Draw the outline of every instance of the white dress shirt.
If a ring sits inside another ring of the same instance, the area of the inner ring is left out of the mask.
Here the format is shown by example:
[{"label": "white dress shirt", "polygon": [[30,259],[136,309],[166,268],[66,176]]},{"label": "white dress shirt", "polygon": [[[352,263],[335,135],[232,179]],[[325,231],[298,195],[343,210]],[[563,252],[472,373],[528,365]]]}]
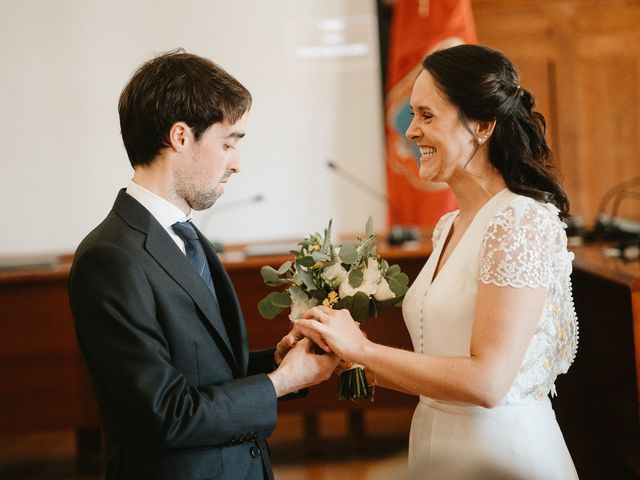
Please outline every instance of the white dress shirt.
[{"label": "white dress shirt", "polygon": [[177,207],[168,201],[139,185],[131,180],[126,188],[126,192],[145,207],[162,226],[167,232],[178,246],[182,252],[186,254],[184,242],[172,229],[172,225],[177,222],[182,222],[192,220],[191,212],[187,216]]}]

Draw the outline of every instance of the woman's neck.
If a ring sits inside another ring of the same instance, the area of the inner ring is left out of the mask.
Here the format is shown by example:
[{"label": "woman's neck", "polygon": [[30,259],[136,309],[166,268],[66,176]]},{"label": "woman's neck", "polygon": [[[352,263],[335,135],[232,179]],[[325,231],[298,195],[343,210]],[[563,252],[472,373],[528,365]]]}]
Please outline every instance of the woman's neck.
[{"label": "woman's neck", "polygon": [[506,188],[506,184],[501,174],[497,171],[493,169],[487,169],[482,175],[478,175],[465,171],[456,178],[451,180],[449,184],[456,197],[460,212],[460,220],[464,223],[470,222],[481,208],[495,195]]}]

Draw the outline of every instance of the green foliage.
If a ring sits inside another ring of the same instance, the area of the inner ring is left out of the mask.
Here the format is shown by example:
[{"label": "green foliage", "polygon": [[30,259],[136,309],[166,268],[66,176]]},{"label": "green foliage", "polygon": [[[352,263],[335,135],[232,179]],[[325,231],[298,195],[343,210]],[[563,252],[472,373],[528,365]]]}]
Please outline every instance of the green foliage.
[{"label": "green foliage", "polygon": [[299,275],[302,280],[304,285],[306,286],[308,290],[313,290],[317,288],[313,277],[312,273],[305,269],[298,263],[296,267]]},{"label": "green foliage", "polygon": [[401,270],[399,266],[397,265],[392,265],[387,268],[386,276],[391,277],[395,276],[396,274],[400,273]]},{"label": "green foliage", "polygon": [[331,250],[332,246],[332,241],[331,237],[332,229],[332,219],[328,222],[328,226],[325,230],[324,233],[324,237],[321,248],[321,252],[325,254],[329,254]]},{"label": "green foliage", "polygon": [[355,295],[346,297],[339,300],[339,302],[335,305],[334,309],[348,309],[354,320],[358,322],[362,322],[369,318],[369,308],[370,298],[364,292],[356,292]]},{"label": "green foliage", "polygon": [[279,275],[282,275],[286,273],[291,267],[292,266],[292,262],[291,261],[287,261],[283,263],[277,271],[278,276]]},{"label": "green foliage", "polygon": [[316,261],[311,255],[307,255],[297,259],[296,262],[299,265],[304,267],[309,268],[315,265]]},{"label": "green foliage", "polygon": [[354,269],[349,272],[348,276],[349,280],[349,284],[354,288],[356,288],[360,287],[364,279],[364,274],[362,270],[356,269]]},{"label": "green foliage", "polygon": [[387,278],[387,281],[391,290],[396,296],[396,298],[400,298],[404,296],[408,289],[409,278],[406,274],[399,272],[392,276]]},{"label": "green foliage", "polygon": [[369,216],[366,224],[365,231],[365,235],[368,237],[374,236],[373,229],[373,221],[372,216]]},{"label": "green foliage", "polygon": [[282,285],[287,283],[286,280],[280,278],[280,273],[273,268],[269,266],[263,266],[260,270],[261,275],[265,284],[269,286],[277,286]]},{"label": "green foliage", "polygon": [[[329,222],[323,234],[313,233],[299,242],[300,250],[290,250],[293,258],[285,262],[276,269],[270,266],[263,266],[260,270],[263,281],[268,286],[278,288],[282,291],[270,293],[258,303],[259,312],[265,318],[273,318],[296,303],[298,310],[313,298],[321,304],[332,291],[339,292],[340,285],[345,275],[351,287],[356,290],[364,285],[365,277],[364,273],[368,266],[379,266],[380,274],[387,282],[391,291],[395,294],[395,298],[380,302],[361,291],[356,291],[354,295],[339,299],[333,308],[339,309],[347,308],[356,322],[361,322],[387,308],[401,303],[408,287],[408,277],[403,273],[398,265],[390,265],[377,254],[376,236],[373,232],[373,217],[369,217],[366,224],[364,238],[358,237],[356,244],[348,243],[342,244],[338,250],[332,241],[332,221]],[[323,273],[327,267],[333,267],[335,273],[328,275]]]},{"label": "green foliage", "polygon": [[340,262],[344,264],[350,265],[355,263],[357,259],[358,254],[357,249],[354,245],[350,244],[344,244],[340,247],[339,254]]}]

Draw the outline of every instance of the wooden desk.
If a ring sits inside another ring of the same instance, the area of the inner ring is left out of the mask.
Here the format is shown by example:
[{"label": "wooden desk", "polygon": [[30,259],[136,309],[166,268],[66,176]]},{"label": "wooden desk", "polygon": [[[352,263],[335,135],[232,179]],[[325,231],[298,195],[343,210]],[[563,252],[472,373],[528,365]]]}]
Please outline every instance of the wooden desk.
[{"label": "wooden desk", "polygon": [[71,257],[66,256],[59,265],[46,269],[0,271],[0,433],[19,433],[39,430],[72,428],[79,429],[98,426],[98,411],[89,380],[76,341],[74,328],[67,296],[68,280]]},{"label": "wooden desk", "polygon": [[587,245],[575,249],[574,272],[572,276],[575,306],[580,330],[578,352],[575,362],[567,375],[561,375],[556,382],[558,394],[553,401],[558,420],[582,480],[609,478],[621,479],[639,478],[640,440],[639,402],[640,373],[640,262],[626,262],[603,255],[603,245]]},{"label": "wooden desk", "polygon": [[43,430],[74,429],[76,433],[77,462],[79,471],[93,471],[99,461],[100,439],[100,417],[88,375],[77,344],[67,293],[71,256],[63,256],[59,265],[48,268],[0,271],[0,434],[29,432]]}]

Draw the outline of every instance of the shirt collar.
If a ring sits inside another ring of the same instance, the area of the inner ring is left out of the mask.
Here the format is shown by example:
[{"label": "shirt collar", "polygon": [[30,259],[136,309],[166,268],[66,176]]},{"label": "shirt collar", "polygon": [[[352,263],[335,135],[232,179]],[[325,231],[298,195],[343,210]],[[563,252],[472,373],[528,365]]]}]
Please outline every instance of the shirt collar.
[{"label": "shirt collar", "polygon": [[127,187],[126,192],[144,206],[165,229],[169,229],[174,223],[188,221],[192,218],[191,212],[186,215],[177,207],[165,199],[157,195],[131,180]]}]

